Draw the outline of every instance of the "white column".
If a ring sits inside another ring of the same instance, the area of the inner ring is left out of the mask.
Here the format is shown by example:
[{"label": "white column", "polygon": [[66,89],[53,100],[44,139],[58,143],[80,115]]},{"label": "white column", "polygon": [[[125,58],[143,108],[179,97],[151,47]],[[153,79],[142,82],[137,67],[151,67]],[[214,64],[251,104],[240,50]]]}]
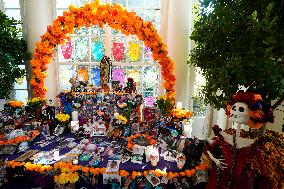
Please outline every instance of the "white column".
[{"label": "white column", "polygon": [[[28,49],[31,53],[34,50],[36,42],[38,42],[41,40],[40,36],[42,36],[47,30],[47,26],[51,24],[52,24],[54,12],[54,2],[51,0],[25,0],[24,3],[25,14],[26,38],[28,46]],[[48,73],[48,75],[45,82],[45,86],[46,86],[48,90],[46,96],[46,98],[55,101],[55,98],[57,94],[56,87],[57,84],[56,79],[57,78],[56,73],[56,64],[52,62],[48,65],[47,75]]]},{"label": "white column", "polygon": [[[168,48],[169,54],[175,63],[175,67],[176,83],[175,87],[177,95],[176,96],[176,101],[182,102],[184,108],[189,108],[190,95],[189,78],[189,66],[187,65],[188,55],[189,57],[190,43],[189,37],[190,35],[190,26],[192,17],[191,0],[169,0],[167,5],[168,9],[167,26],[166,39]],[[162,25],[161,29],[165,28]]]}]

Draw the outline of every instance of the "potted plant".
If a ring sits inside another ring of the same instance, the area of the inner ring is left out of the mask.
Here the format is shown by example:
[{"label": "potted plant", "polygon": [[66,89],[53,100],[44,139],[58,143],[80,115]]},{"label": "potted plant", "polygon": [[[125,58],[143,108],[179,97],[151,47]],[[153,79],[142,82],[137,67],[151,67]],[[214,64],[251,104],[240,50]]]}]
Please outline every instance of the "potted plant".
[{"label": "potted plant", "polygon": [[0,89],[0,99],[7,99],[13,89],[13,86],[16,81],[16,79],[21,78],[25,75],[25,71],[19,68],[19,65],[23,64],[23,63],[31,58],[31,54],[27,50],[27,45],[25,40],[21,38],[21,29],[16,28],[16,25],[21,23],[18,21],[13,19],[9,19],[4,13],[0,11],[0,84],[1,82]]},{"label": "potted plant", "polygon": [[40,119],[41,111],[41,110],[44,105],[46,105],[46,101],[47,102],[45,98],[38,97],[34,97],[36,98],[33,98],[27,101],[27,104],[28,108],[27,106],[28,111],[32,111],[35,115],[36,120]]}]

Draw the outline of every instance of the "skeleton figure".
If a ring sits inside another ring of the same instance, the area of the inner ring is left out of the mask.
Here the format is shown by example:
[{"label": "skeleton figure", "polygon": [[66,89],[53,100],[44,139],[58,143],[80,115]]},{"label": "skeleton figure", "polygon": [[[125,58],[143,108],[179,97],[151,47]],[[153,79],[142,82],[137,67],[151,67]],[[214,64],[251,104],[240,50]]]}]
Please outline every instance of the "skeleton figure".
[{"label": "skeleton figure", "polygon": [[246,103],[242,102],[239,102],[235,103],[232,107],[230,112],[231,112],[230,116],[231,120],[238,123],[239,124],[246,124],[249,120],[250,118],[248,112],[248,105]]}]

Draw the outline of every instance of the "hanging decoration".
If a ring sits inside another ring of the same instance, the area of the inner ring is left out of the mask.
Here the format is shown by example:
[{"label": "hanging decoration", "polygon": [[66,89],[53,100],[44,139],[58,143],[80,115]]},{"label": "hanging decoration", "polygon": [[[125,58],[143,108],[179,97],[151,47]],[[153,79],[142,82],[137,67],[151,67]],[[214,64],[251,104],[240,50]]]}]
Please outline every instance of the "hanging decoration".
[{"label": "hanging decoration", "polygon": [[82,61],[86,61],[88,54],[88,39],[86,38],[78,38],[75,43],[76,43],[76,50],[75,53],[76,51],[75,55],[77,56],[75,56],[77,60]]},{"label": "hanging decoration", "polygon": [[112,80],[115,81],[119,81],[122,85],[125,81],[124,74],[124,70],[120,68],[119,69],[117,68],[115,69],[113,69],[113,76]]},{"label": "hanging decoration", "polygon": [[100,61],[103,57],[105,53],[105,51],[103,43],[104,42],[100,42],[96,41],[98,42],[93,42],[92,45],[92,57],[93,55],[92,60],[95,61]]},{"label": "hanging decoration", "polygon": [[100,85],[100,69],[98,68],[92,68],[92,81],[93,85],[97,86],[98,88]]},{"label": "hanging decoration", "polygon": [[113,44],[112,51],[113,57],[115,61],[122,61],[123,59],[125,50],[124,43],[120,42],[114,42]]},{"label": "hanging decoration", "polygon": [[61,46],[61,51],[64,58],[65,59],[70,59],[72,55],[72,49],[73,51],[71,40],[68,40],[66,43]]},{"label": "hanging decoration", "polygon": [[84,67],[81,67],[77,69],[76,72],[77,76],[76,76],[78,81],[87,82],[89,80],[88,69]]},{"label": "hanging decoration", "polygon": [[126,35],[136,35],[138,39],[143,41],[145,45],[151,49],[153,60],[158,62],[161,66],[162,77],[164,81],[163,86],[165,87],[167,99],[175,100],[175,91],[174,87],[176,79],[174,73],[174,63],[169,57],[166,45],[163,42],[157,31],[152,23],[148,21],[143,21],[141,17],[137,16],[135,12],[129,12],[118,4],[100,4],[98,0],[79,8],[71,5],[69,11],[65,11],[63,15],[54,20],[52,25],[47,27],[47,32],[41,37],[41,41],[36,43],[36,46],[33,54],[33,58],[30,62],[32,69],[32,73],[33,75],[30,82],[35,97],[44,97],[47,90],[44,84],[47,73],[46,75],[47,66],[52,60],[54,55],[54,51],[57,46],[66,43],[70,38],[69,34],[73,34],[75,29],[79,29],[84,26],[87,27],[97,25],[102,28],[106,23],[112,28],[121,32]]},{"label": "hanging decoration", "polygon": [[129,42],[129,46],[128,55],[131,61],[134,62],[138,61],[140,57],[140,55],[141,47],[139,43]]},{"label": "hanging decoration", "polygon": [[151,60],[151,49],[150,48],[146,46],[145,49],[145,59],[147,60]]}]

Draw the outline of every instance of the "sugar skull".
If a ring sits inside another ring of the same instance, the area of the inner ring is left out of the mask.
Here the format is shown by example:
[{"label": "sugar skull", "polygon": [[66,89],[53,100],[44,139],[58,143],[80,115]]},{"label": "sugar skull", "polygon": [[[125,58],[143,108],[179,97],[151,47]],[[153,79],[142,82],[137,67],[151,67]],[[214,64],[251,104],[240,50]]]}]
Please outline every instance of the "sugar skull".
[{"label": "sugar skull", "polygon": [[238,102],[234,104],[233,104],[230,111],[230,116],[231,120],[238,123],[245,124],[249,121],[250,117],[248,113],[249,111],[248,105],[246,103],[242,102]]},{"label": "sugar skull", "polygon": [[152,166],[157,166],[157,164],[159,161],[159,154],[157,149],[155,148],[153,148],[150,152],[150,161]]},{"label": "sugar skull", "polygon": [[178,153],[176,158],[177,166],[179,169],[182,169],[185,163],[186,159],[185,155],[182,153]]}]

